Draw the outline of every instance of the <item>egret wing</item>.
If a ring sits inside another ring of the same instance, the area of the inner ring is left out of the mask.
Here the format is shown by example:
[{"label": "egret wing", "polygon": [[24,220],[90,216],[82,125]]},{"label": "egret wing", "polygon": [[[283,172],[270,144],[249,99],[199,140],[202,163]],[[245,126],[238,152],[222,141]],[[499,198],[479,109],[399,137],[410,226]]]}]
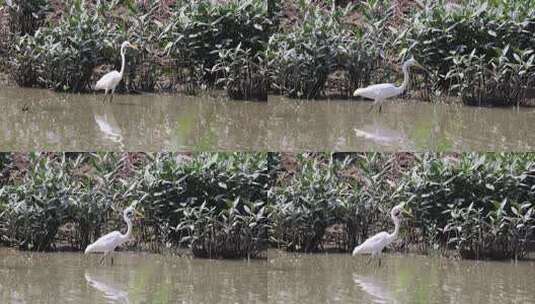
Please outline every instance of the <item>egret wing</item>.
[{"label": "egret wing", "polygon": [[113,71],[106,74],[96,83],[95,90],[110,90],[117,86],[117,85],[121,80],[121,74],[117,71]]},{"label": "egret wing", "polygon": [[367,88],[357,89],[354,94],[356,95],[364,97],[375,100],[383,100],[400,94],[400,89],[393,84],[389,83],[385,83],[381,84],[377,84],[366,87]]},{"label": "egret wing", "polygon": [[94,252],[102,252],[113,251],[116,247],[122,243],[123,235],[118,231],[114,231],[101,237],[96,241],[87,247],[85,253]]},{"label": "egret wing", "polygon": [[387,232],[381,232],[369,238],[363,243],[355,248],[353,252],[353,255],[360,254],[371,254],[382,251],[388,239],[389,235]]},{"label": "egret wing", "polygon": [[125,291],[118,288],[113,285],[113,283],[109,282],[102,281],[102,279],[98,280],[94,278],[87,273],[85,273],[85,278],[89,285],[105,294],[106,298],[113,301],[117,301],[121,303],[128,303],[128,293]]}]

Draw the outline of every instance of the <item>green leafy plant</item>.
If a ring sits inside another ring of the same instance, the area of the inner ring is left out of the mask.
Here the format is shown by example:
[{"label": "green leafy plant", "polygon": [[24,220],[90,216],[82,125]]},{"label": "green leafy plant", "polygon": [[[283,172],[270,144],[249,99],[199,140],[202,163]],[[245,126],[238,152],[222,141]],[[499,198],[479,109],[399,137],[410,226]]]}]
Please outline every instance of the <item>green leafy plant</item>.
[{"label": "green leafy plant", "polygon": [[388,215],[389,210],[394,204],[398,204],[398,190],[392,189],[395,159],[392,155],[376,153],[355,154],[340,158],[335,155],[324,155],[305,154],[296,156],[296,172],[287,176],[283,169],[279,169],[279,176],[270,193],[273,211],[273,237],[276,243],[288,250],[310,252],[335,249],[350,253],[356,245],[361,243],[372,234],[391,226],[391,221]]},{"label": "green leafy plant", "polygon": [[532,175],[533,159],[530,155],[500,154],[462,154],[458,159],[438,157],[431,155],[424,155],[414,168],[408,172],[403,187],[414,215],[412,222],[431,246],[436,245],[445,248],[456,248],[461,256],[475,258],[522,258],[525,254],[528,241],[535,228],[532,215],[533,185],[535,181]]},{"label": "green leafy plant", "polygon": [[285,31],[273,34],[270,38],[266,52],[266,56],[269,63],[271,80],[274,90],[288,97],[312,99],[322,96],[325,92],[326,83],[330,75],[336,71],[342,71],[344,75],[342,81],[344,85],[340,93],[348,98],[358,86],[367,85],[375,74],[373,73],[381,64],[380,56],[381,52],[380,41],[386,42],[380,34],[386,32],[384,20],[374,20],[373,26],[361,28],[349,24],[344,20],[353,10],[353,5],[327,11],[322,7],[310,1],[299,1],[297,5],[299,20]]},{"label": "green leafy plant", "polygon": [[526,100],[525,89],[532,86],[535,82],[535,70],[533,50],[528,50],[518,54],[514,53],[511,59],[509,58],[510,54],[509,46],[506,46],[501,52],[500,56],[487,61],[484,55],[476,55],[475,50],[471,53],[467,55],[457,55],[451,58],[454,65],[445,78],[456,84],[451,86],[452,89],[457,89],[466,104],[475,105],[489,104],[496,105],[505,105],[518,104]]},{"label": "green leafy plant", "polygon": [[[127,56],[128,68],[125,78],[126,91],[140,91],[151,92],[155,90],[158,85],[158,79],[162,74],[162,68],[161,59],[163,52],[159,37],[160,37],[164,24],[157,19],[161,3],[155,2],[149,7],[147,12],[141,12],[136,9],[131,9],[125,23],[127,28],[121,30],[126,34],[124,40],[128,40],[140,49],[136,52],[128,52]],[[116,62],[117,66],[121,63]],[[116,57],[119,58],[118,52]]]},{"label": "green leafy plant", "polygon": [[68,202],[68,194],[71,189],[66,176],[61,173],[65,165],[65,160],[58,163],[54,163],[49,160],[33,156],[35,163],[35,167],[31,168],[24,181],[18,186],[5,186],[2,190],[3,201],[8,205],[2,216],[6,219],[7,239],[23,249],[40,250],[50,249],[53,244],[58,230],[67,216]]},{"label": "green leafy plant", "polygon": [[220,50],[218,64],[214,67],[214,71],[221,71],[222,77],[218,80],[223,83],[230,98],[240,100],[252,100],[267,101],[269,85],[268,82],[268,67],[264,56],[260,53],[253,55],[251,49],[243,50],[239,44],[235,49]]},{"label": "green leafy plant", "polygon": [[[167,25],[162,34],[162,38],[166,43],[165,51],[177,64],[178,69],[186,70],[185,81],[196,86],[201,83],[213,85],[221,75],[217,73],[212,73],[219,59],[218,50],[236,49],[239,44],[243,50],[249,50],[254,57],[263,49],[263,45],[267,41],[272,23],[267,15],[267,6],[265,1],[251,0],[240,1],[234,0],[221,2],[211,1],[202,1],[184,2],[174,7]],[[184,73],[176,73],[181,76]]]},{"label": "green leafy plant", "polygon": [[42,44],[43,40],[41,36],[36,37],[29,35],[25,35],[15,39],[11,45],[7,61],[8,69],[10,77],[20,86],[25,87],[30,87],[43,85],[42,79],[39,78],[42,73],[42,68],[41,64],[43,56]]},{"label": "green leafy plant", "polygon": [[208,154],[201,154],[189,161],[177,163],[172,155],[161,156],[154,159],[136,175],[142,179],[133,179],[137,186],[132,186],[135,190],[136,195],[142,203],[147,220],[147,225],[152,225],[152,229],[165,237],[161,242],[165,243],[190,245],[183,241],[182,229],[177,229],[184,218],[184,208],[195,208],[203,204],[208,208],[215,208],[216,213],[227,209],[227,202],[238,199],[248,202],[265,202],[265,193],[267,187],[266,158],[262,154],[252,155],[239,153],[235,154]]},{"label": "green leafy plant", "polygon": [[414,15],[410,22],[411,26],[405,36],[406,51],[411,53],[422,63],[431,70],[430,78],[434,92],[457,94],[468,104],[508,105],[522,102],[526,87],[533,84],[533,71],[531,53],[533,42],[535,7],[527,6],[525,2],[516,4],[505,1],[490,1],[470,0],[460,6],[446,5],[445,1],[428,1],[425,9]]},{"label": "green leafy plant", "polygon": [[[137,201],[136,208],[144,213],[144,219],[135,226],[138,243],[157,251],[170,246],[190,246],[195,255],[214,258],[218,257],[237,258],[261,256],[265,248],[269,221],[265,206],[268,183],[265,154],[233,153],[201,153],[190,157],[169,153],[156,154],[78,153],[72,154],[30,154],[21,179],[12,179],[0,188],[0,240],[13,246],[30,250],[50,250],[67,246],[81,250],[105,232],[120,229],[125,226],[120,215],[124,207]],[[215,235],[203,230],[204,223],[214,223]],[[205,246],[220,248],[220,251],[205,251]],[[198,228],[191,231],[190,224]]]},{"label": "green leafy plant", "polygon": [[6,5],[9,17],[10,33],[20,36],[29,35],[33,35],[38,28],[44,24],[47,13],[50,9],[50,5],[48,0],[12,0],[5,4]]},{"label": "green leafy plant", "polygon": [[175,228],[183,233],[182,241],[190,244],[193,254],[198,257],[213,258],[219,257],[228,258],[253,258],[261,256],[267,247],[267,234],[269,227],[269,220],[264,201],[252,202],[245,202],[238,198],[233,201],[227,201],[227,206],[222,209],[215,207],[209,207],[204,203],[197,207],[191,207],[186,204],[180,209],[184,216],[184,220]]},{"label": "green leafy plant", "polygon": [[271,72],[273,85],[276,91],[293,98],[316,98],[321,94],[328,76],[336,64],[336,55],[333,47],[337,44],[333,41],[339,36],[335,33],[339,26],[338,21],[329,15],[325,15],[321,9],[307,2],[302,1],[300,6],[303,16],[302,22],[294,26],[288,33],[275,33],[269,40],[268,48],[266,52]]},{"label": "green leafy plant", "polygon": [[36,36],[43,35],[42,56],[42,70],[47,86],[62,91],[79,92],[89,90],[94,68],[103,62],[106,52],[117,46],[112,40],[115,29],[107,23],[103,16],[98,11],[98,6],[93,10],[86,5],[85,1],[79,0],[73,0],[57,26],[50,28],[42,29]]}]

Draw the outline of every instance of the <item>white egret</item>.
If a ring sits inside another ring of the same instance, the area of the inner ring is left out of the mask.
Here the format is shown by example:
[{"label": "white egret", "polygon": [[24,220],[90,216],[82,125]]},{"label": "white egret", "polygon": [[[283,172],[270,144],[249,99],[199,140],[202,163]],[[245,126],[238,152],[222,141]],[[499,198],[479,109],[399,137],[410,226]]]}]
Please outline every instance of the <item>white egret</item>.
[{"label": "white egret", "polygon": [[369,238],[362,244],[354,248],[352,255],[370,254],[372,258],[375,257],[379,258],[379,266],[381,263],[380,256],[383,249],[390,244],[397,238],[399,231],[401,213],[403,210],[403,203],[396,206],[391,209],[390,215],[395,227],[393,233],[389,233],[384,231],[380,232],[373,236]]},{"label": "white egret", "polygon": [[403,64],[402,68],[404,75],[404,79],[402,85],[398,87],[394,84],[390,83],[377,84],[369,86],[365,88],[360,88],[354,91],[354,96],[359,96],[375,100],[374,103],[370,109],[371,110],[375,104],[379,104],[379,113],[382,109],[382,105],[383,101],[389,98],[397,96],[402,94],[407,88],[409,81],[409,67],[414,66],[419,67],[425,70],[413,57]]},{"label": "white egret", "polygon": [[[96,241],[88,246],[85,251],[85,254],[94,253],[103,253],[103,256],[100,261],[101,265],[103,263],[106,256],[110,254],[119,246],[131,239],[132,235],[132,219],[136,212],[134,207],[130,206],[123,211],[123,218],[127,225],[127,230],[126,234],[123,234],[118,231],[114,231],[105,235],[101,237]],[[113,257],[111,257],[111,264],[113,264]]]},{"label": "white egret", "polygon": [[110,94],[110,103],[113,98],[114,93],[116,88],[121,81],[123,77],[124,72],[126,63],[125,54],[127,46],[134,49],[138,48],[130,43],[130,42],[126,41],[122,43],[120,52],[122,60],[121,71],[113,71],[106,74],[97,82],[95,86],[95,90],[104,90],[105,92],[104,101],[106,98],[109,92]]}]

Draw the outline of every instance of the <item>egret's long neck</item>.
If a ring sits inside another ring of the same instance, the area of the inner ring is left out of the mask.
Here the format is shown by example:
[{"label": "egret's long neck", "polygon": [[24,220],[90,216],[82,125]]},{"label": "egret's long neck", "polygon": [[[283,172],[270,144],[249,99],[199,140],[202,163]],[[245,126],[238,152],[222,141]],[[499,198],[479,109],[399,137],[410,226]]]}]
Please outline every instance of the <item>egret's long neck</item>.
[{"label": "egret's long neck", "polygon": [[409,83],[409,66],[407,65],[403,65],[403,66],[404,79],[402,85],[400,86],[400,90],[403,91],[405,91]]},{"label": "egret's long neck", "polygon": [[122,65],[121,66],[120,75],[122,76],[124,72],[125,68],[126,61],[125,56],[125,47],[122,47],[121,50]]},{"label": "egret's long neck", "polygon": [[124,219],[127,225],[127,230],[126,234],[123,235],[123,238],[126,240],[130,239],[132,234],[132,224],[131,219],[125,216]]},{"label": "egret's long neck", "polygon": [[392,219],[394,223],[395,227],[393,233],[390,234],[390,238],[393,239],[397,238],[399,231],[400,222],[399,224],[399,218],[393,217],[392,218]]}]

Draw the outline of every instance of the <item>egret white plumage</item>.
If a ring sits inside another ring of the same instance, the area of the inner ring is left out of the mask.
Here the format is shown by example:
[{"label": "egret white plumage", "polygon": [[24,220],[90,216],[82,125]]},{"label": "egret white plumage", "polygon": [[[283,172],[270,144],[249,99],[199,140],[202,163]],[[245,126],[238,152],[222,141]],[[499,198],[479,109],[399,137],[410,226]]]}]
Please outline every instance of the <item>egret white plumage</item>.
[{"label": "egret white plumage", "polygon": [[97,82],[95,86],[95,90],[104,90],[105,92],[104,101],[108,95],[111,91],[110,98],[110,102],[113,98],[113,95],[117,86],[121,81],[123,77],[124,72],[126,63],[125,52],[126,54],[126,48],[128,47],[136,49],[138,48],[130,43],[130,42],[126,41],[122,43],[120,52],[122,60],[121,70],[117,71],[115,70],[106,74]]},{"label": "egret white plumage", "polygon": [[399,231],[400,222],[404,204],[403,203],[396,206],[391,209],[390,215],[395,227],[392,233],[385,232],[385,231],[377,233],[377,234],[369,238],[363,243],[353,249],[352,255],[370,254],[372,258],[375,257],[379,258],[379,266],[381,262],[380,256],[384,248],[390,244],[397,238]]},{"label": "egret white plumage", "polygon": [[404,74],[404,78],[403,82],[400,86],[396,86],[392,83],[388,83],[378,84],[372,85],[365,88],[360,88],[354,91],[354,96],[359,96],[375,100],[374,103],[370,109],[371,110],[375,104],[379,104],[379,111],[383,110],[382,109],[382,105],[383,101],[389,98],[397,96],[402,94],[406,90],[409,83],[409,69],[412,65],[424,69],[413,57],[403,64],[402,69]]},{"label": "egret white plumage", "polygon": [[[123,211],[123,218],[127,225],[127,232],[124,234],[118,231],[114,231],[103,236],[98,239],[93,243],[88,246],[85,251],[85,254],[94,253],[103,253],[103,256],[100,261],[101,265],[103,263],[106,256],[110,254],[119,246],[131,239],[132,235],[132,219],[136,212],[135,208],[132,205]],[[113,265],[113,257],[111,257],[111,262]]]}]

